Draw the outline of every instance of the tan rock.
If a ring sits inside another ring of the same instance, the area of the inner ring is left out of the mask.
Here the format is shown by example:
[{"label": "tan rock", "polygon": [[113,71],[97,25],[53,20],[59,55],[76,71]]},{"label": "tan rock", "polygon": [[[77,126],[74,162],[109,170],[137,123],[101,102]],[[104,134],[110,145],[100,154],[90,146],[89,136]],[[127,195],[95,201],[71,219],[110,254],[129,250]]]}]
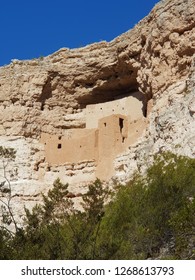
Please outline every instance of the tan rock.
[{"label": "tan rock", "polygon": [[12,147],[17,150],[16,161],[9,168],[18,168],[18,178],[13,183],[17,211],[26,203],[30,206],[42,199],[40,193],[46,191],[57,177],[70,184],[70,193],[74,194],[83,192],[82,186],[98,177],[107,180],[113,177],[124,182],[128,180],[136,170],[144,171],[151,162],[154,153],[168,150],[193,157],[195,156],[194,144],[195,130],[194,120],[195,68],[194,56],[195,48],[195,0],[165,0],[158,3],[147,17],[142,20],[131,30],[123,34],[110,42],[100,42],[81,48],[72,50],[64,48],[55,53],[41,59],[26,61],[13,60],[11,64],[0,68],[0,145]]}]

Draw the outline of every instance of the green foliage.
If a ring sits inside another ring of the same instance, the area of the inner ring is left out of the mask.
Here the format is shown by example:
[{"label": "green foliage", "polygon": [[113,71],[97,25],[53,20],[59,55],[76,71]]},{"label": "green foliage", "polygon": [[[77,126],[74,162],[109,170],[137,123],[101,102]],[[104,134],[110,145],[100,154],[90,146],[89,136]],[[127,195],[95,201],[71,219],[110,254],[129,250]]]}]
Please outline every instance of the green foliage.
[{"label": "green foliage", "polygon": [[115,199],[110,205],[105,215],[104,237],[112,239],[110,243],[115,250],[113,256],[107,256],[112,258],[143,259],[150,257],[155,258],[159,256],[162,248],[168,248],[170,257],[182,259],[185,251],[185,258],[191,258],[194,256],[191,251],[195,249],[194,232],[195,221],[194,217],[195,211],[194,205],[195,191],[195,160],[186,157],[176,156],[167,152],[166,154],[156,157],[154,164],[148,170],[146,176],[137,178],[126,186],[121,188]]},{"label": "green foliage", "polygon": [[[43,203],[34,207],[31,211],[26,208],[25,227],[18,229],[14,235],[10,234],[4,227],[0,229],[0,258],[5,259],[145,259],[149,258],[174,259],[195,259],[195,160],[181,156],[168,153],[156,156],[154,163],[147,171],[144,176],[137,174],[126,186],[117,186],[114,196],[98,179],[88,186],[88,191],[82,197],[82,210],[75,209],[73,200],[68,197],[68,186],[61,183],[59,179],[54,182],[53,187],[47,195],[43,195]],[[6,219],[9,223],[9,214]]]},{"label": "green foliage", "polygon": [[97,242],[97,238],[104,211],[104,204],[110,193],[107,188],[103,188],[102,183],[98,180],[88,186],[88,190],[86,194],[83,194],[82,211],[76,210],[71,199],[67,197],[68,191],[68,186],[61,183],[58,178],[53,185],[53,189],[49,190],[48,194],[43,196],[43,205],[37,205],[30,211],[26,208],[25,229],[16,234],[12,245],[14,258],[19,259],[96,259]]}]

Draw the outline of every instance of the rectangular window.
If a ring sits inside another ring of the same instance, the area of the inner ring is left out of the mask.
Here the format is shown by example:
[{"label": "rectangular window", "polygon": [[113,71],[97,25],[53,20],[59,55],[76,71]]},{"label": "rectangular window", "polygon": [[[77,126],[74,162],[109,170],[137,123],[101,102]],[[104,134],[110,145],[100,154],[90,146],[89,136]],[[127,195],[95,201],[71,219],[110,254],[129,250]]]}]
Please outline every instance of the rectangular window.
[{"label": "rectangular window", "polygon": [[124,119],[120,118],[119,119],[119,123],[120,131],[122,134],[122,130],[124,126]]}]

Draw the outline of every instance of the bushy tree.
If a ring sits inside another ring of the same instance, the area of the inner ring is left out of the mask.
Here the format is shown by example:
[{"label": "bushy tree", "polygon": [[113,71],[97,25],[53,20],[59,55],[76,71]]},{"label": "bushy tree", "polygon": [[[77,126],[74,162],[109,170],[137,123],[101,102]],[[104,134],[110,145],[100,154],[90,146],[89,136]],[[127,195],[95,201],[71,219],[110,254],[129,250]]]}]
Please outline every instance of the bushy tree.
[{"label": "bushy tree", "polygon": [[68,186],[61,183],[58,178],[53,185],[53,189],[49,190],[48,194],[43,196],[43,202],[41,205],[37,205],[30,211],[26,209],[25,229],[22,231],[23,237],[20,245],[19,242],[21,235],[17,237],[17,246],[22,249],[17,251],[15,258],[19,259],[23,258],[28,259],[96,259],[97,239],[102,218],[104,214],[104,205],[109,193],[108,189],[103,187],[102,183],[97,179],[94,183],[89,185],[87,193],[82,196],[82,210],[75,209],[73,201],[67,197],[68,191]]},{"label": "bushy tree", "polygon": [[[128,259],[145,259],[149,258],[176,259],[195,259],[195,159],[168,153],[155,156],[154,164],[149,168],[144,176],[138,174],[126,185],[117,187],[111,200],[111,192],[98,179],[88,186],[88,191],[82,197],[82,210],[75,209],[73,201],[68,195],[68,185],[63,183],[58,179],[54,182],[53,187],[43,198],[42,204],[37,205],[30,211],[26,208],[25,226],[16,230],[15,234],[11,234],[4,226],[0,232],[0,258],[5,259]],[[10,219],[8,210],[8,219]]]},{"label": "bushy tree", "polygon": [[105,258],[136,259],[154,258],[159,257],[161,253],[161,249],[166,248],[169,253],[168,257],[181,259],[185,250],[185,258],[193,258],[195,243],[194,239],[195,215],[195,160],[186,157],[173,155],[175,154],[167,153],[156,156],[154,164],[148,170],[145,176],[138,176],[126,185],[122,187],[107,209],[104,219],[102,229],[105,242],[101,244],[109,248],[110,255],[105,255]]}]

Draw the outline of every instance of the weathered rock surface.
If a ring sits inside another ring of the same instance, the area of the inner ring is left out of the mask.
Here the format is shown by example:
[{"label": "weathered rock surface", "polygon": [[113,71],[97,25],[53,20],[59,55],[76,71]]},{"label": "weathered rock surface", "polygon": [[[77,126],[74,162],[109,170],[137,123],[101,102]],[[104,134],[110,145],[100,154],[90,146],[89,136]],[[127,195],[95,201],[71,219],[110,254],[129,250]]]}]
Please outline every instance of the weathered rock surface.
[{"label": "weathered rock surface", "polygon": [[11,64],[0,68],[0,145],[16,148],[17,152],[15,164],[18,168],[18,178],[13,183],[13,191],[17,208],[21,210],[23,203],[32,204],[40,200],[40,193],[45,191],[52,183],[55,178],[60,177],[66,182],[70,182],[71,192],[76,193],[82,192],[80,185],[95,179],[95,162],[91,161],[50,167],[45,160],[44,147],[39,141],[41,133],[63,135],[68,128],[85,128],[85,109],[87,105],[101,103],[126,97],[138,90],[144,94],[148,109],[145,115],[147,119],[147,126],[141,137],[121,154],[117,156],[114,162],[115,174],[114,178],[124,181],[128,180],[137,169],[143,170],[151,163],[153,154],[164,150],[168,150],[195,157],[195,92],[195,0],[165,0],[159,2],[147,17],[142,20],[131,30],[117,37],[114,41],[97,43],[82,48],[70,50],[65,48],[47,57],[26,61],[13,60]]}]

